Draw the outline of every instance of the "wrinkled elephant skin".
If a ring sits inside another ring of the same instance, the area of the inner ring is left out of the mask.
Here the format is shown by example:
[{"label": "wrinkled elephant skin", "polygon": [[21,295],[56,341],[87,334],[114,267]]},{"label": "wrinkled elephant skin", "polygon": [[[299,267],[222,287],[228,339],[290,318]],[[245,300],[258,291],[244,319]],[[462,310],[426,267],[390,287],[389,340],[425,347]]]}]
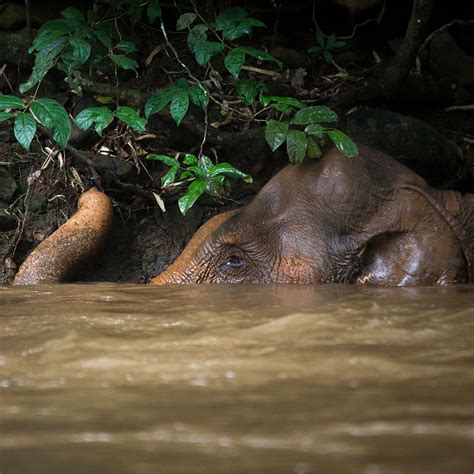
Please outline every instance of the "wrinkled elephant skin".
[{"label": "wrinkled elephant skin", "polygon": [[105,244],[112,225],[113,217],[112,203],[106,195],[93,187],[83,194],[79,200],[77,212],[64,224],[46,239],[38,245],[21,266],[15,277],[13,284],[20,285],[61,282],[70,280],[87,262],[101,251]]},{"label": "wrinkled elephant skin", "polygon": [[[404,286],[439,285],[474,282],[474,194],[462,195],[454,191],[440,191],[430,188],[423,179],[387,155],[362,145],[359,156],[352,158],[345,157],[335,149],[326,152],[320,160],[305,160],[302,164],[288,166],[270,180],[250,204],[242,208],[216,216],[203,225],[196,233],[176,261],[164,272],[150,281],[152,285],[194,283],[297,283],[314,284],[331,282]],[[20,284],[69,279],[78,268],[103,242],[110,226],[111,208],[109,198],[97,191],[88,191],[81,199],[82,204],[76,214],[32,252],[21,268],[14,283]]]},{"label": "wrinkled elephant skin", "polygon": [[318,161],[305,160],[302,164],[288,166],[275,176],[246,207],[216,216],[201,227],[175,262],[162,274],[152,279],[151,284],[204,283],[320,283],[333,282],[403,286],[440,285],[473,281],[474,235],[474,195],[462,195],[453,191],[438,191],[430,188],[424,180],[391,158],[375,150],[361,146],[359,157],[347,158],[334,149]]}]

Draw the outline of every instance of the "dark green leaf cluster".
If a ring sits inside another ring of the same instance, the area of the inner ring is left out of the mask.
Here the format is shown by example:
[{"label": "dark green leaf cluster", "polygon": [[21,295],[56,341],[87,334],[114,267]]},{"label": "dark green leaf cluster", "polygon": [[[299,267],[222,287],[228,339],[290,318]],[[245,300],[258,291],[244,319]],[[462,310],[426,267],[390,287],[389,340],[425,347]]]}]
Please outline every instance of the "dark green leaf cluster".
[{"label": "dark green leaf cluster", "polygon": [[[283,64],[268,53],[248,46],[235,46],[232,42],[252,33],[253,28],[265,26],[260,20],[248,17],[245,8],[235,7],[221,12],[212,23],[196,22],[201,16],[198,11],[185,13],[178,18],[176,26],[177,31],[188,30],[187,43],[198,64],[206,68],[213,57],[225,52],[224,65],[232,77],[239,99],[257,114],[270,109],[271,116],[278,118],[266,120],[265,137],[273,152],[285,142],[290,163],[299,163],[306,156],[317,159],[321,154],[321,145],[331,140],[341,152],[348,156],[355,156],[358,152],[356,144],[344,133],[327,125],[337,121],[336,113],[324,106],[308,106],[294,97],[267,95],[265,84],[256,80],[239,78],[246,61],[250,58],[274,63],[281,69]],[[47,22],[41,28],[29,51],[37,56],[31,76],[20,88],[22,94],[40,83],[53,67],[64,71],[72,91],[80,94],[81,68],[99,67],[105,59],[116,68],[136,71],[138,64],[130,55],[136,52],[135,44],[122,36],[118,28],[118,18],[130,18],[133,25],[146,15],[151,24],[161,15],[159,0],[112,0],[107,13],[100,17],[92,10],[85,15],[71,6],[60,13],[62,18]],[[170,85],[160,89],[146,101],[143,118],[138,110],[128,106],[118,105],[114,111],[104,106],[86,108],[76,116],[75,121],[78,127],[83,130],[93,127],[100,136],[115,118],[137,132],[145,132],[148,118],[167,107],[178,127],[188,111],[190,102],[206,111],[212,92],[212,82],[206,80],[207,74],[201,83],[190,74],[191,81],[180,77]],[[203,193],[220,197],[228,191],[231,178],[252,182],[252,177],[226,163],[214,164],[207,156],[187,154],[182,160],[165,155],[149,154],[147,159],[160,161],[170,167],[160,181],[163,188],[186,185],[186,192],[179,200],[179,208],[184,215]],[[0,99],[0,121],[13,120],[15,138],[28,151],[39,124],[48,130],[55,141],[64,148],[71,134],[71,121],[65,109],[54,99],[34,99],[27,103],[18,97],[3,95]],[[317,39],[318,45],[308,51],[323,55],[326,61],[333,62],[331,51],[344,46],[333,35],[326,40],[318,32]]]},{"label": "dark green leaf cluster", "polygon": [[318,44],[308,49],[308,52],[317,55],[322,55],[325,61],[329,64],[333,63],[333,58],[332,54],[336,49],[344,47],[346,43],[342,41],[337,40],[334,34],[331,34],[326,40],[318,30],[316,33],[316,40]]},{"label": "dark green leaf cluster", "polygon": [[161,89],[151,97],[150,97],[145,105],[145,115],[147,119],[152,115],[157,113],[170,103],[170,113],[178,127],[188,110],[190,101],[202,109],[206,109],[209,99],[209,94],[207,90],[201,83],[192,85],[185,79],[177,79],[174,83],[167,87]]},{"label": "dark green leaf cluster", "polygon": [[137,132],[144,132],[146,127],[147,120],[144,118],[139,116],[138,112],[133,108],[128,106],[118,106],[114,113],[108,107],[93,107],[84,109],[76,116],[75,121],[79,129],[86,130],[95,124],[94,129],[101,137],[103,130],[113,121],[114,116],[119,120]]},{"label": "dark green leaf cluster", "polygon": [[187,188],[186,193],[179,199],[178,204],[179,208],[184,216],[201,195],[205,193],[215,196],[221,196],[225,190],[229,185],[229,178],[240,179],[249,183],[253,182],[251,176],[237,169],[228,163],[224,163],[214,164],[207,156],[203,155],[199,158],[192,154],[186,154],[181,163],[177,157],[171,157],[166,155],[148,154],[147,159],[160,161],[169,167],[168,171],[161,179],[161,186],[164,188],[182,183],[176,182],[177,178],[180,182],[186,182],[191,181]]},{"label": "dark green leaf cluster", "polygon": [[132,23],[135,24],[142,19],[145,12],[149,23],[152,24],[156,21],[156,18],[161,17],[162,11],[161,12],[160,0],[116,0],[111,3],[111,13],[113,16],[118,15],[123,11],[127,13]]},{"label": "dark green leaf cluster", "polygon": [[9,95],[0,95],[0,121],[14,119],[14,134],[19,143],[28,151],[32,140],[36,132],[37,124],[38,123],[50,131],[52,137],[61,147],[65,147],[71,134],[72,126],[67,112],[56,100],[48,98],[36,99],[26,105],[20,98]]},{"label": "dark green leaf cluster", "polygon": [[128,57],[128,54],[135,52],[136,48],[133,42],[120,40],[117,31],[110,21],[99,21],[94,11],[88,11],[87,20],[82,12],[73,7],[69,7],[61,12],[62,18],[46,22],[39,30],[28,52],[35,54],[35,64],[31,74],[27,81],[20,85],[20,92],[25,93],[41,82],[49,71],[56,67],[65,73],[74,92],[81,93],[80,88],[73,76],[73,73],[91,65],[97,65],[108,57],[117,68],[136,71],[138,64],[133,58]]},{"label": "dark green leaf cluster", "polygon": [[323,106],[313,106],[309,107],[300,108],[289,121],[268,120],[265,131],[265,138],[273,152],[282,145],[286,140],[288,157],[291,163],[300,163],[306,155],[310,158],[317,158],[321,156],[321,152],[320,143],[324,143],[327,136],[341,152],[347,156],[355,156],[359,153],[356,144],[344,133],[336,129],[324,127],[321,123],[329,123],[337,121],[337,114],[327,107]]},{"label": "dark green leaf cluster", "polygon": [[[224,51],[226,47],[231,48],[228,43],[251,33],[254,27],[265,27],[264,23],[257,19],[247,17],[247,11],[241,7],[233,7],[224,11],[217,16],[215,21],[209,24],[201,23],[191,26],[198,17],[195,13],[185,13],[178,18],[176,28],[179,31],[190,28],[187,39],[188,47],[195,57],[196,62],[205,68],[211,59]],[[250,47],[234,47],[226,56],[224,62],[228,71],[237,79],[247,56],[252,56],[258,59],[277,63],[281,69],[281,62],[277,60],[267,53]],[[217,41],[209,40],[208,35],[211,31]]]}]

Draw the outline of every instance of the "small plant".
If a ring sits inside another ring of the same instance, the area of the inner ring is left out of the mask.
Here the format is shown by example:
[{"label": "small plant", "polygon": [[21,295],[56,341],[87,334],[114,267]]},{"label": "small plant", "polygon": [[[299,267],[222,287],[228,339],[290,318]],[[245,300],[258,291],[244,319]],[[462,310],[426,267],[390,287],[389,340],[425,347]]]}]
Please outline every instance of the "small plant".
[{"label": "small plant", "polygon": [[51,134],[53,139],[62,147],[66,145],[69,139],[72,129],[72,125],[67,112],[56,100],[48,98],[36,99],[26,104],[20,98],[10,95],[0,95],[0,121],[14,120],[14,135],[18,142],[27,150],[29,150],[30,145],[39,124],[46,128]]},{"label": "small plant", "polygon": [[203,109],[207,106],[209,99],[209,94],[206,88],[201,84],[196,84],[192,85],[185,79],[177,79],[174,83],[167,87],[160,90],[149,98],[145,106],[145,115],[148,119],[152,115],[157,113],[170,103],[170,113],[178,127],[188,110],[190,100],[196,105]]},{"label": "small plant", "polygon": [[35,64],[28,80],[20,85],[20,92],[25,93],[43,80],[47,73],[55,67],[64,72],[72,91],[81,94],[79,77],[81,70],[92,65],[96,66],[107,58],[118,68],[137,71],[138,63],[127,55],[136,51],[134,42],[120,40],[118,33],[110,21],[98,21],[97,16],[93,10],[88,11],[87,20],[83,13],[72,7],[68,7],[60,13],[63,18],[49,21],[42,26],[28,51],[35,54]]},{"label": "small plant", "polygon": [[161,184],[162,188],[179,185],[190,181],[186,193],[178,200],[178,204],[180,211],[184,216],[202,194],[206,193],[213,196],[222,196],[229,186],[229,178],[240,179],[249,183],[253,182],[251,176],[237,169],[228,163],[224,163],[214,164],[209,157],[203,155],[199,158],[192,154],[186,154],[181,162],[176,158],[165,155],[149,154],[146,159],[160,161],[170,167],[166,174],[161,179]]},{"label": "small plant", "polygon": [[144,118],[139,116],[138,112],[133,108],[128,106],[118,106],[114,113],[108,107],[94,107],[83,109],[75,118],[76,125],[82,130],[86,130],[95,124],[94,130],[101,136],[104,129],[111,123],[115,117],[137,132],[145,132],[147,120]]},{"label": "small plant", "polygon": [[[251,33],[254,27],[266,27],[261,21],[253,18],[248,18],[246,10],[241,7],[234,7],[226,10],[217,16],[215,21],[209,24],[201,23],[191,26],[197,18],[196,13],[185,13],[178,18],[176,27],[178,31],[190,28],[187,40],[188,47],[195,57],[196,62],[205,68],[213,57],[222,53],[226,48],[231,50],[225,55],[224,65],[234,78],[237,79],[248,55],[261,60],[275,62],[281,69],[282,63],[269,54],[254,48],[241,46],[235,47],[228,43]],[[211,31],[218,41],[209,40],[208,35]]]},{"label": "small plant", "polygon": [[[358,150],[356,145],[349,136],[339,130],[321,125],[325,123],[337,122],[337,114],[326,106],[314,106],[301,108],[295,101],[294,105],[288,105],[289,109],[292,107],[298,107],[299,109],[290,120],[268,120],[265,131],[265,138],[273,152],[282,145],[286,140],[288,157],[290,162],[295,164],[301,162],[306,155],[310,158],[316,158],[320,157],[322,153],[319,143],[324,144],[328,137],[343,154],[350,157],[358,155]],[[286,109],[283,113],[290,113]]]},{"label": "small plant", "polygon": [[329,64],[334,64],[333,53],[336,49],[344,47],[346,43],[341,41],[337,41],[337,40],[334,34],[331,34],[326,40],[323,36],[318,30],[316,33],[316,40],[318,44],[308,49],[308,52],[317,55],[317,56],[322,55],[325,61]]}]

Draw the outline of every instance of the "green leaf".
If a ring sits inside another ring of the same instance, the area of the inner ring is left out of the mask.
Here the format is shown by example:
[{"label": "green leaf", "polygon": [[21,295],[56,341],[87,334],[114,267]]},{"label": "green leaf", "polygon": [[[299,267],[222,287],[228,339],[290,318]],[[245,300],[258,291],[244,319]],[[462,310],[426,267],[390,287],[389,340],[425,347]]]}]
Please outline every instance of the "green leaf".
[{"label": "green leaf", "polygon": [[15,117],[15,115],[14,113],[6,112],[0,112],[0,122],[6,121],[11,119]]},{"label": "green leaf", "polygon": [[265,138],[273,152],[280,146],[284,143],[288,133],[288,122],[281,122],[274,120],[268,120],[265,130]]},{"label": "green leaf", "polygon": [[36,123],[34,119],[30,113],[18,113],[15,120],[14,127],[14,133],[15,137],[20,144],[28,151],[32,140],[35,134],[36,130]]},{"label": "green leaf", "polygon": [[209,101],[209,95],[207,90],[199,85],[195,84],[188,89],[189,97],[194,104],[200,108],[205,109]]},{"label": "green leaf", "polygon": [[324,131],[323,127],[319,124],[310,124],[305,127],[304,132],[310,135],[316,136],[318,138],[322,138],[323,136]]},{"label": "green leaf", "polygon": [[31,104],[31,110],[36,120],[47,129],[51,130],[53,139],[63,148],[64,148],[71,134],[72,126],[69,116],[63,106],[53,99],[46,98],[34,100]]},{"label": "green leaf", "polygon": [[199,179],[206,180],[207,180],[206,170],[201,166],[199,165],[195,165],[197,166],[190,166],[181,174],[180,179],[186,179],[191,177],[195,177]]},{"label": "green leaf", "polygon": [[231,22],[234,22],[243,19],[247,16],[247,12],[244,8],[240,7],[234,7],[225,10],[217,16],[215,22],[219,30],[223,28],[222,27]]},{"label": "green leaf", "polygon": [[357,146],[354,142],[349,136],[342,132],[338,130],[326,130],[326,132],[329,137],[336,146],[338,150],[346,156],[351,157],[357,156],[359,152]]},{"label": "green leaf", "polygon": [[271,61],[277,64],[281,70],[283,66],[281,61],[275,58],[269,54],[263,51],[248,47],[243,47],[245,48],[241,48],[245,51],[245,53],[256,58],[260,60]]},{"label": "green leaf", "polygon": [[170,105],[170,113],[172,117],[175,121],[177,126],[179,126],[181,121],[185,115],[188,109],[189,105],[189,96],[186,90],[180,89],[176,89]]},{"label": "green leaf", "polygon": [[60,103],[53,99],[47,98],[42,99],[37,99],[31,102],[31,110],[34,116],[39,123],[48,129],[52,129],[59,124],[57,123],[66,119],[69,123],[69,118],[67,113]]},{"label": "green leaf", "polygon": [[161,17],[162,14],[161,7],[159,4],[159,0],[149,0],[147,10],[147,15],[149,23],[152,24],[155,22],[156,18]]},{"label": "green leaf", "polygon": [[306,108],[306,105],[298,100],[291,97],[279,96],[266,96],[262,94],[260,97],[260,101],[263,106],[266,107],[272,102],[279,104],[283,104],[297,108],[302,109]]},{"label": "green leaf", "polygon": [[175,92],[172,88],[168,87],[159,91],[151,97],[147,101],[144,108],[145,116],[148,119],[152,115],[159,112],[161,110],[171,101]]},{"label": "green leaf", "polygon": [[323,122],[337,122],[337,114],[326,106],[313,106],[311,107],[307,107],[297,112],[291,121],[292,124],[300,125],[304,125]]},{"label": "green leaf", "polygon": [[68,21],[68,19],[57,19],[48,21],[42,25],[38,31],[37,38],[39,37],[53,35],[66,35],[72,32],[75,27],[73,22]]},{"label": "green leaf", "polygon": [[195,155],[191,154],[186,154],[183,160],[183,163],[187,165],[197,165],[198,163],[198,159]]},{"label": "green leaf", "polygon": [[186,194],[178,200],[178,204],[180,211],[184,216],[188,211],[194,204],[197,200],[204,192],[208,181],[204,180],[197,179],[191,183],[187,190]]},{"label": "green leaf", "polygon": [[203,67],[207,65],[212,57],[216,55],[221,53],[224,49],[224,44],[212,41],[203,41],[196,44],[194,48],[194,51],[196,62]]},{"label": "green leaf", "polygon": [[224,60],[224,64],[226,68],[231,74],[236,80],[240,73],[240,71],[245,61],[245,51],[241,48],[235,48],[226,55]]},{"label": "green leaf", "polygon": [[112,40],[110,32],[104,28],[105,23],[97,26],[93,33],[102,44],[104,46],[109,49],[112,48]]},{"label": "green leaf", "polygon": [[319,30],[317,30],[316,33],[316,39],[318,44],[324,49],[325,47],[325,41],[323,36]]},{"label": "green leaf", "polygon": [[225,162],[213,166],[209,169],[208,176],[212,179],[218,176],[226,176],[234,178],[242,179],[244,181],[248,183],[253,183],[253,178],[249,175],[237,169],[230,164]]},{"label": "green leaf", "polygon": [[225,175],[218,175],[208,181],[205,192],[213,196],[219,196],[222,194],[222,190],[228,181]]},{"label": "green leaf", "polygon": [[200,159],[199,160],[199,166],[205,171],[205,175],[208,176],[209,171],[214,165],[210,158],[209,157],[205,155],[201,155]]},{"label": "green leaf", "polygon": [[9,95],[0,95],[0,110],[13,109],[19,109],[24,107],[24,105],[23,101],[19,98],[15,96]]},{"label": "green leaf", "polygon": [[307,136],[307,156],[310,158],[319,158],[322,154],[321,148],[319,146],[314,140],[311,136]]},{"label": "green leaf", "polygon": [[175,80],[173,84],[169,87],[173,90],[174,90],[177,88],[182,89],[186,89],[186,91],[189,87],[189,83],[186,79],[182,78],[178,78],[180,79]]},{"label": "green leaf", "polygon": [[232,41],[246,35],[250,34],[252,31],[252,26],[248,24],[239,23],[239,24],[230,26],[223,29],[223,39],[227,41]]},{"label": "green leaf", "polygon": [[326,45],[326,49],[329,49],[333,47],[333,46],[336,42],[335,34],[333,32],[327,39]]},{"label": "green leaf", "polygon": [[121,68],[125,70],[134,70],[136,73],[136,68],[138,68],[138,64],[135,60],[124,55],[121,55],[109,54],[109,56],[114,63]]},{"label": "green leaf", "polygon": [[202,24],[198,24],[191,29],[188,35],[187,39],[187,43],[189,48],[191,52],[195,53],[195,48],[196,50],[197,45],[207,40],[207,34],[208,26]]},{"label": "green leaf", "polygon": [[72,37],[68,40],[73,49],[73,58],[75,62],[79,65],[83,65],[88,59],[90,55],[91,51],[91,46],[88,42],[80,38]]},{"label": "green leaf", "polygon": [[144,132],[146,125],[146,119],[139,116],[136,110],[131,107],[127,106],[118,106],[115,112],[115,116],[121,121],[128,125],[129,127],[138,132]]},{"label": "green leaf", "polygon": [[106,107],[92,107],[84,109],[76,116],[75,120],[76,124],[81,130],[85,130],[91,127],[95,122],[95,130],[101,137],[103,131],[113,120],[114,116],[111,110]]},{"label": "green leaf", "polygon": [[314,46],[308,49],[309,54],[310,53],[316,54],[320,54],[323,50],[324,49],[319,46]]},{"label": "green leaf", "polygon": [[161,187],[164,188],[170,185],[175,182],[177,172],[179,169],[179,162],[178,164],[171,167],[161,178]]},{"label": "green leaf", "polygon": [[261,21],[257,19],[253,18],[245,18],[239,21],[240,24],[246,24],[252,26],[258,27],[262,27],[266,28],[266,25]]},{"label": "green leaf", "polygon": [[121,41],[115,45],[115,49],[126,52],[128,53],[137,51],[137,49],[135,43],[131,41]]},{"label": "green leaf", "polygon": [[77,9],[73,7],[67,7],[66,9],[60,12],[61,16],[66,19],[70,21],[73,24],[78,26],[86,24],[85,23],[85,18],[82,12]]},{"label": "green leaf", "polygon": [[26,82],[21,84],[19,88],[20,92],[24,93],[33,87],[45,77],[48,72],[55,64],[54,62],[57,56],[61,53],[68,43],[67,38],[63,37],[59,37],[48,43],[43,46],[36,56],[35,63],[30,77]]},{"label": "green leaf", "polygon": [[179,31],[183,30],[189,27],[195,20],[197,16],[195,13],[185,13],[178,18],[176,25],[176,30]]},{"label": "green leaf", "polygon": [[301,162],[304,158],[306,153],[307,145],[307,138],[305,133],[301,131],[294,129],[289,129],[287,136],[287,151],[290,163],[295,164]]},{"label": "green leaf", "polygon": [[332,55],[328,50],[324,50],[323,53],[323,57],[328,64],[332,63],[333,60]]},{"label": "green leaf", "polygon": [[169,166],[174,166],[178,165],[179,167],[179,162],[176,158],[165,155],[149,153],[146,157],[146,159],[155,161],[159,161]]},{"label": "green leaf", "polygon": [[239,95],[245,99],[245,105],[251,105],[255,99],[259,91],[263,89],[265,86],[263,83],[252,79],[241,79],[236,82],[236,88]]}]

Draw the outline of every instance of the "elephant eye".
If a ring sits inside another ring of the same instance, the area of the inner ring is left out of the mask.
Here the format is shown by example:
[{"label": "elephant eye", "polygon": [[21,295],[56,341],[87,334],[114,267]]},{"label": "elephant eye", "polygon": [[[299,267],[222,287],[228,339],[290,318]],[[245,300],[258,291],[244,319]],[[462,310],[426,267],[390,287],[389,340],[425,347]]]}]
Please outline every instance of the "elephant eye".
[{"label": "elephant eye", "polygon": [[246,264],[245,260],[241,257],[237,255],[231,255],[227,261],[225,265],[229,267],[234,269],[238,269],[244,267]]}]

